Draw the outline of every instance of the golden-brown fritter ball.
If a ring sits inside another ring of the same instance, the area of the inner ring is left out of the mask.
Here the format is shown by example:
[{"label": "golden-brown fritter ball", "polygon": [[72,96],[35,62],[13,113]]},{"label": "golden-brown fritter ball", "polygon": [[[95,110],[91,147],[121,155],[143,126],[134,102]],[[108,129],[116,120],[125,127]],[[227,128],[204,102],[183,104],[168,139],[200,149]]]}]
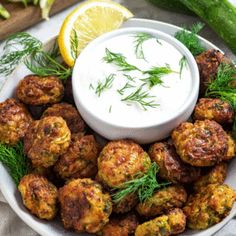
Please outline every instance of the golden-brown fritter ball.
[{"label": "golden-brown fritter ball", "polygon": [[146,217],[150,217],[159,215],[165,213],[166,211],[171,209],[177,207],[181,208],[187,200],[187,194],[183,186],[177,185],[173,185],[175,186],[169,186],[160,190],[153,194],[153,196],[142,203],[139,203],[136,208],[137,212],[141,215]]},{"label": "golden-brown fritter ball", "polygon": [[113,212],[119,214],[128,212],[132,209],[137,205],[139,201],[138,199],[138,195],[135,193],[131,193],[126,196],[120,201],[116,203],[113,202]]},{"label": "golden-brown fritter ball", "polygon": [[186,217],[181,209],[176,208],[172,210],[168,213],[168,214],[160,216],[154,219],[149,221],[142,224],[137,227],[135,232],[135,236],[166,236],[178,234],[182,233],[185,229],[186,225]]},{"label": "golden-brown fritter ball", "polygon": [[221,99],[205,98],[201,98],[198,102],[195,108],[194,113],[194,119],[197,120],[203,120],[207,119],[209,120],[213,120],[220,124],[223,124],[232,123],[234,118],[234,111],[231,105],[227,102],[222,101]]},{"label": "golden-brown fritter ball", "polygon": [[66,122],[72,134],[77,133],[83,132],[85,129],[85,123],[84,121],[75,107],[69,104],[65,103],[58,103],[60,104],[55,104],[43,112],[42,118],[49,116],[59,116],[63,118]]},{"label": "golden-brown fritter ball", "polygon": [[231,159],[235,157],[236,149],[236,143],[232,136],[230,135],[232,134],[227,134],[227,139],[228,143],[227,141],[228,147],[227,153],[223,158],[223,160],[226,161]]},{"label": "golden-brown fritter ball", "polygon": [[133,213],[132,213],[119,217],[114,217],[110,219],[109,223],[105,225],[105,226],[99,234],[99,235],[106,236],[126,236],[133,235],[138,225],[138,220],[135,214]]},{"label": "golden-brown fritter ball", "polygon": [[112,211],[112,204],[111,199],[109,195],[102,192],[102,188],[100,184],[90,179],[75,179],[66,184],[65,186],[59,189],[59,200],[61,208],[61,215],[63,224],[66,229],[73,229],[78,232],[82,232],[95,233],[101,231],[104,226],[108,223],[110,215]]},{"label": "golden-brown fritter ball", "polygon": [[111,187],[117,187],[124,183],[137,177],[137,173],[146,173],[150,166],[151,165],[151,161],[148,155],[139,145],[134,142],[130,140],[120,140],[118,141],[113,141],[108,143],[103,149],[99,156],[98,161],[98,179],[105,185]]},{"label": "golden-brown fritter ball", "polygon": [[228,186],[224,184],[223,185],[217,184],[211,184],[199,190],[201,191],[190,196],[184,208],[183,209],[185,214],[187,218],[187,226],[192,229],[205,229],[219,222],[227,216],[230,212],[233,206],[235,199],[235,193],[233,189]]},{"label": "golden-brown fritter ball", "polygon": [[27,157],[31,160],[33,167],[49,167],[54,165],[60,155],[64,154],[67,150],[70,144],[71,139],[71,135],[70,131],[65,122],[61,117],[56,117],[52,116],[50,117],[46,117],[40,120],[32,122],[28,129],[28,130],[24,138],[24,151],[27,155]]},{"label": "golden-brown fritter ball", "polygon": [[228,59],[224,57],[224,53],[223,55],[220,51],[214,49],[210,49],[210,50],[204,52],[197,56],[196,57],[195,59],[197,63],[199,69],[200,75],[200,92],[203,96],[210,82],[214,79],[217,74],[217,73],[219,66],[222,62],[229,63]]},{"label": "golden-brown fritter ball", "polygon": [[172,182],[173,183],[190,183],[198,179],[199,178],[201,173],[200,168],[193,167],[189,165],[182,161],[176,152],[176,151],[173,145],[166,142],[161,142],[157,143],[154,143],[154,144],[150,146],[149,151],[148,153],[152,161],[156,162],[159,168],[159,172],[158,174],[163,178]]},{"label": "golden-brown fritter ball", "polygon": [[55,172],[58,173],[60,177],[64,179],[75,178],[86,178],[91,177],[91,178],[95,176],[97,172],[97,159],[99,154],[100,148],[93,135],[85,135],[87,136],[79,135],[72,135],[71,143],[68,149],[59,159],[56,164],[54,168]]},{"label": "golden-brown fritter ball", "polygon": [[179,125],[172,133],[172,137],[176,150],[180,157],[184,162],[188,163],[193,166],[211,166],[222,161],[225,158],[229,159],[233,156],[234,144],[229,141],[229,137],[220,125],[214,121],[208,120],[202,121],[197,121],[193,124],[188,122],[185,122]]},{"label": "golden-brown fritter ball", "polygon": [[21,139],[24,137],[29,125],[32,121],[32,119],[29,113],[24,106],[24,105],[12,98],[13,99],[8,99],[4,102],[0,103],[0,143],[8,144],[13,145],[17,143]]},{"label": "golden-brown fritter ball", "polygon": [[63,97],[64,89],[62,82],[56,77],[52,76],[44,77],[40,77],[36,75],[29,75],[19,82],[16,92],[17,97],[24,103],[26,104],[33,105],[37,105],[52,104],[60,102]]},{"label": "golden-brown fritter ball", "polygon": [[23,203],[28,210],[39,218],[49,220],[53,219],[56,215],[57,211],[57,201],[58,195],[57,188],[44,177],[36,174],[28,174],[22,178],[19,184],[18,188],[20,192],[22,197]]},{"label": "golden-brown fritter ball", "polygon": [[223,162],[222,162],[213,167],[207,174],[202,176],[195,182],[194,181],[193,187],[195,191],[196,192],[200,191],[201,188],[205,187],[210,184],[223,184],[225,179],[227,175],[227,164]]}]

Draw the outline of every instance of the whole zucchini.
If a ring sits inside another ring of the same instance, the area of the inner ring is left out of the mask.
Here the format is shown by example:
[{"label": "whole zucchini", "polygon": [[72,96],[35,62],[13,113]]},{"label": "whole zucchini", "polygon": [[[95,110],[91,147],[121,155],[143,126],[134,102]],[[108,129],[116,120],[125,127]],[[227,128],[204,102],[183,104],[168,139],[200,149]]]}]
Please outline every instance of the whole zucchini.
[{"label": "whole zucchini", "polygon": [[223,39],[232,50],[235,54],[236,52],[236,9],[229,1],[225,0],[180,0],[184,5],[194,12],[200,17],[207,23],[208,23],[211,28]]},{"label": "whole zucchini", "polygon": [[152,3],[161,8],[162,8],[172,11],[193,15],[195,14],[191,11],[184,5],[179,1],[181,0],[148,0]]}]

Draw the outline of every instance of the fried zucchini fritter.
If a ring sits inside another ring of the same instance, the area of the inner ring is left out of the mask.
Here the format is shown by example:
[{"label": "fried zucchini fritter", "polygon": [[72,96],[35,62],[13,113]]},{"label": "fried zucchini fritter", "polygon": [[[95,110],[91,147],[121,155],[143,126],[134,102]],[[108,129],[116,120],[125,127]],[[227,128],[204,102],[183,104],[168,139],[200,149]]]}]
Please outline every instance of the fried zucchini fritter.
[{"label": "fried zucchini fritter", "polygon": [[173,183],[190,183],[194,181],[199,178],[201,173],[200,168],[193,167],[189,165],[182,161],[176,152],[174,146],[166,142],[161,142],[157,143],[154,143],[154,144],[150,146],[149,151],[148,153],[151,159],[151,160],[156,162],[159,168],[159,172],[158,174],[163,178],[172,182]]},{"label": "fried zucchini fritter", "polygon": [[149,168],[151,164],[151,161],[147,153],[137,144],[130,140],[121,140],[117,141],[112,141],[107,144],[103,149],[99,156],[98,161],[98,178],[104,185],[112,188],[114,187],[118,187],[125,182],[134,179],[138,174],[142,173],[146,173]]},{"label": "fried zucchini fritter", "polygon": [[197,63],[199,69],[200,75],[200,94],[203,95],[204,95],[207,88],[209,84],[215,77],[217,73],[219,66],[222,62],[227,63],[229,63],[229,60],[219,51],[214,49],[210,49],[210,50],[204,52],[197,56],[196,57],[195,59]]},{"label": "fried zucchini fritter", "polygon": [[201,98],[197,104],[194,111],[194,119],[197,120],[203,120],[207,119],[209,120],[213,120],[220,124],[225,124],[232,123],[234,119],[234,111],[231,105],[227,102],[220,100],[222,99],[205,98]]},{"label": "fried zucchini fritter", "polygon": [[56,164],[54,168],[55,172],[59,174],[62,179],[77,178],[86,178],[91,177],[91,178],[95,176],[97,172],[97,159],[99,154],[100,148],[93,135],[85,135],[87,136],[79,135],[72,135],[71,143],[68,149],[59,159]]},{"label": "fried zucchini fritter", "polygon": [[4,102],[0,103],[0,143],[13,145],[17,143],[24,137],[29,125],[32,121],[32,119],[29,113],[26,109],[24,105],[21,103],[12,98],[8,99]]},{"label": "fried zucchini fritter", "polygon": [[43,219],[49,220],[53,219],[56,215],[57,211],[57,201],[58,195],[57,188],[44,177],[41,176],[36,174],[28,174],[22,178],[19,184],[18,188],[20,192],[22,197],[23,203],[30,212],[38,217],[38,218]]},{"label": "fried zucchini fritter", "polygon": [[112,211],[112,203],[109,194],[103,193],[101,185],[90,179],[75,179],[66,184],[65,186],[59,189],[59,201],[61,209],[61,216],[63,224],[66,229],[73,229],[78,232],[96,233],[102,230],[103,227],[108,223],[110,215]]},{"label": "fried zucchini fritter", "polygon": [[46,117],[40,120],[32,122],[24,138],[24,151],[27,155],[27,157],[31,160],[33,167],[49,167],[55,164],[59,156],[65,153],[69,146],[71,139],[71,134],[69,129],[67,126],[65,121],[60,117],[50,116],[52,117]]},{"label": "fried zucchini fritter", "polygon": [[148,199],[144,202],[137,205],[136,209],[140,216],[141,215],[147,217],[151,217],[163,214],[168,210],[177,207],[181,208],[187,200],[187,194],[183,186],[177,185],[173,185],[175,186],[169,186],[160,190],[159,190],[155,193],[154,193],[152,197]]},{"label": "fried zucchini fritter", "polygon": [[188,122],[185,122],[179,125],[172,133],[172,137],[176,150],[180,157],[184,162],[188,163],[193,166],[197,166],[201,167],[208,166],[212,166],[220,162],[225,159],[231,159],[234,155],[234,143],[232,142],[227,134],[219,124],[214,121],[208,120],[202,121],[197,121],[193,124]]},{"label": "fried zucchini fritter", "polygon": [[133,235],[138,225],[138,220],[135,214],[131,213],[130,214],[119,217],[117,216],[110,219],[109,223],[105,225],[105,226],[102,230],[98,235],[105,236],[126,236]]},{"label": "fried zucchini fritter", "polygon": [[55,104],[43,112],[42,118],[49,116],[59,116],[63,118],[66,122],[72,134],[77,133],[83,132],[85,129],[85,123],[84,121],[75,107],[69,104],[65,103],[58,103],[60,104]]},{"label": "fried zucchini fritter", "polygon": [[135,232],[135,236],[168,236],[177,234],[181,233],[185,230],[186,224],[186,218],[182,210],[177,208],[171,210],[168,214],[160,216],[154,219],[149,221],[142,224],[137,227]]},{"label": "fried zucchini fritter", "polygon": [[36,75],[29,75],[19,82],[16,92],[17,97],[24,103],[26,104],[33,105],[39,105],[52,104],[60,102],[63,97],[64,89],[62,82],[56,77],[52,76],[44,77],[40,77]]},{"label": "fried zucchini fritter", "polygon": [[225,218],[230,212],[233,206],[235,199],[235,193],[233,189],[228,186],[224,184],[223,185],[217,184],[211,184],[199,190],[201,191],[190,196],[183,210],[186,215],[187,219],[187,226],[192,229],[205,229],[219,222]]},{"label": "fried zucchini fritter", "polygon": [[135,193],[131,193],[126,196],[120,201],[116,203],[113,203],[113,212],[118,214],[130,212],[129,211],[132,209],[137,205],[139,201],[138,199],[138,195]]},{"label": "fried zucchini fritter", "polygon": [[201,188],[205,187],[210,184],[223,184],[227,174],[227,164],[223,162],[222,162],[213,167],[207,174],[202,176],[195,182],[194,181],[193,187],[195,191],[196,192],[200,191]]}]

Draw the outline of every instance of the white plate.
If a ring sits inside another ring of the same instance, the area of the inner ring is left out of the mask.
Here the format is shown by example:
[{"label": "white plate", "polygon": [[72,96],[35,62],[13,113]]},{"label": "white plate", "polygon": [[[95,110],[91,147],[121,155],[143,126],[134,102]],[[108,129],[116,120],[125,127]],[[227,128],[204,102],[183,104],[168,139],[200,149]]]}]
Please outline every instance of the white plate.
[{"label": "white plate", "polygon": [[[8,202],[11,207],[21,219],[39,234],[45,236],[60,236],[64,235],[69,236],[74,236],[79,235],[84,236],[89,234],[78,234],[68,231],[64,230],[62,224],[59,219],[49,222],[41,220],[31,215],[25,208],[22,203],[20,195],[14,183],[8,173],[6,169],[0,163],[0,188],[5,198]],[[173,25],[162,22],[143,19],[137,19],[133,18],[125,23],[122,27],[143,27],[160,30],[173,36],[180,28]],[[26,75],[30,73],[23,65],[20,65],[12,75],[8,77],[2,88],[0,92],[0,101],[3,101],[8,98],[14,95],[14,90],[19,81]],[[180,235],[185,236],[208,236],[213,234],[221,228],[232,218],[236,215],[236,203],[234,206],[229,216],[225,218],[222,222],[206,230],[196,231],[188,230]],[[228,175],[225,182],[235,189],[236,189],[236,158],[229,165]],[[218,49],[217,47],[208,41],[200,37],[202,42],[206,48],[213,48]],[[56,39],[52,38],[46,45],[46,47],[50,47]],[[4,78],[0,78],[0,80]]]}]

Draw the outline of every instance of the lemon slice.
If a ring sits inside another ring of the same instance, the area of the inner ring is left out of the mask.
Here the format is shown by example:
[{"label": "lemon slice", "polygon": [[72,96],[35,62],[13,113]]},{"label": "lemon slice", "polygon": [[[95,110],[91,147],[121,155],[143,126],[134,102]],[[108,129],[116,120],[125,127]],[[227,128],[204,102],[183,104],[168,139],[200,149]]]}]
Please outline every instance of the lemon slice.
[{"label": "lemon slice", "polygon": [[105,33],[113,30],[119,28],[124,21],[133,16],[133,14],[127,9],[119,4],[114,2],[110,0],[88,0],[80,5],[66,17],[61,28],[58,39],[58,42],[61,54],[64,60],[69,66],[73,66],[76,58],[89,42],[101,35]]}]

